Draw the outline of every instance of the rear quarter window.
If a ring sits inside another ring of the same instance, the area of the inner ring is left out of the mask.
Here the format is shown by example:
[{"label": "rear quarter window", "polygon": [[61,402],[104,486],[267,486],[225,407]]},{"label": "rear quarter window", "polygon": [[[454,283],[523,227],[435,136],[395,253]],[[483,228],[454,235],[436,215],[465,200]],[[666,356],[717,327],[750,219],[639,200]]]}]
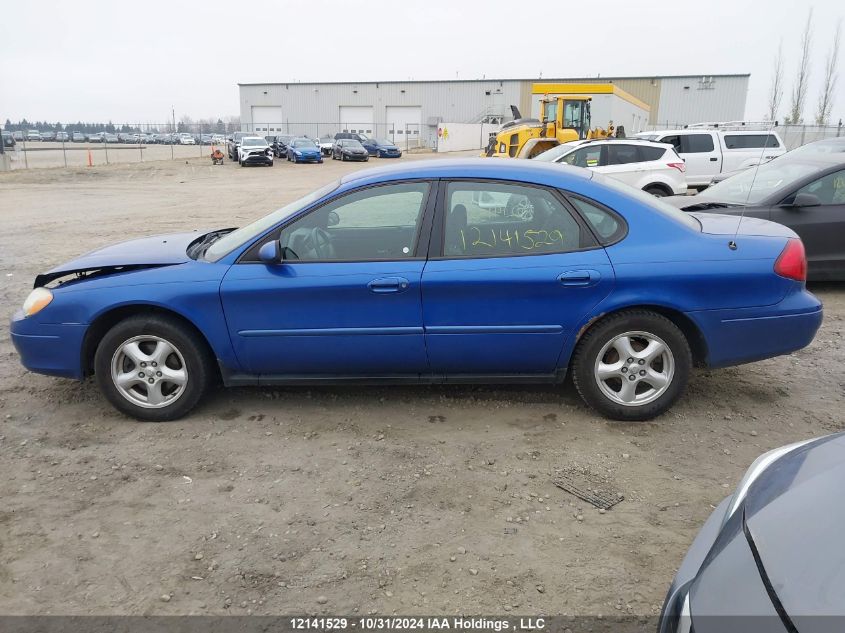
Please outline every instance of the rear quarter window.
[{"label": "rear quarter window", "polygon": [[647,161],[653,161],[660,160],[664,155],[666,151],[664,148],[659,147],[639,146],[640,160],[644,162]]},{"label": "rear quarter window", "polygon": [[621,216],[595,202],[568,193],[568,199],[594,231],[603,247],[612,244],[622,239],[627,234],[627,226]]}]

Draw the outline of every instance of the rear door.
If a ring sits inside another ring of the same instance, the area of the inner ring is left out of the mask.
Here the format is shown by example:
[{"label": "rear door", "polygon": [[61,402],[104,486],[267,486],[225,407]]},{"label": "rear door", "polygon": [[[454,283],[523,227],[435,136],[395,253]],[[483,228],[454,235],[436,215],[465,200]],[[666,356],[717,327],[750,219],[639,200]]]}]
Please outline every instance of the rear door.
[{"label": "rear door", "polygon": [[506,377],[533,376],[555,377],[560,356],[564,341],[572,335],[583,317],[610,292],[615,279],[607,254],[555,190],[504,181],[456,180],[442,183],[431,253],[422,278],[423,321],[426,333],[426,344],[432,371],[457,381],[472,376]]},{"label": "rear door", "polygon": [[606,166],[595,168],[600,172],[613,177],[632,186],[639,188],[643,167],[637,146],[623,143],[614,142],[606,144],[607,155]]},{"label": "rear door", "polygon": [[[775,207],[771,210],[770,219],[787,226],[795,231],[801,238],[804,243],[811,277],[815,279],[838,278],[845,276],[845,199],[845,169],[829,174],[799,189],[785,199],[781,206]],[[795,196],[800,193],[811,194],[818,197],[819,206],[796,207],[791,206]]]},{"label": "rear door", "polygon": [[715,142],[714,134],[710,132],[692,132],[680,135],[680,148],[679,154],[686,164],[686,176],[688,184],[701,186],[709,184],[713,176],[722,171],[722,156],[720,148]]}]

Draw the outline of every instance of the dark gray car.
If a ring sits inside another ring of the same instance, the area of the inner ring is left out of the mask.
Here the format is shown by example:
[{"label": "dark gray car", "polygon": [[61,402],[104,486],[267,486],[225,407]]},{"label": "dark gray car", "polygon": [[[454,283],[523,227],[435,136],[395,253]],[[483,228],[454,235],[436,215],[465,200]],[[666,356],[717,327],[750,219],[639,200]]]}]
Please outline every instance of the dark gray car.
[{"label": "dark gray car", "polygon": [[795,633],[828,633],[845,631],[845,549],[842,536],[845,523],[845,434],[840,433],[779,448],[760,456],[747,471],[733,495],[722,502],[711,515],[692,544],[670,588],[661,615],[658,633],[736,633]]},{"label": "dark gray car", "polygon": [[845,153],[798,153],[791,157],[787,154],[758,167],[749,169],[713,186],[694,196],[675,196],[662,199],[684,210],[692,212],[707,212],[761,218],[780,223],[794,230],[802,240],[806,250],[808,265],[808,280],[845,280],[845,206]]}]

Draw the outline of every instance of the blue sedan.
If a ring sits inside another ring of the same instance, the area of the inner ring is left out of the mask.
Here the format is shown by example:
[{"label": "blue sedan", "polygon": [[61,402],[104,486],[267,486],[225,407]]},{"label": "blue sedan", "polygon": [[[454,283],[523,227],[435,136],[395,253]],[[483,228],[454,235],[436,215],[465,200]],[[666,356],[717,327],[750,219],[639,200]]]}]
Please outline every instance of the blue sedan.
[{"label": "blue sedan", "polygon": [[361,141],[362,145],[366,148],[370,156],[373,156],[381,158],[398,158],[402,156],[401,150],[393,143],[387,140],[369,138]]},{"label": "blue sedan", "polygon": [[322,153],[318,145],[314,140],[307,138],[297,138],[288,143],[286,151],[287,160],[295,163],[304,162],[310,162],[323,163],[323,158]]},{"label": "blue sedan", "polygon": [[295,385],[367,383],[559,383],[570,373],[582,398],[603,415],[622,420],[646,420],[665,412],[683,393],[693,366],[724,367],[789,353],[809,345],[822,321],[822,305],[805,287],[806,263],[802,243],[790,229],[764,220],[684,213],[646,194],[587,170],[520,161],[439,160],[356,172],[239,229],[149,237],[100,249],[35,277],[35,288],[11,321],[11,336],[25,366],[35,372],[79,379],[93,374],[104,395],[118,410],[142,420],[170,420],[189,413],[213,385]]}]

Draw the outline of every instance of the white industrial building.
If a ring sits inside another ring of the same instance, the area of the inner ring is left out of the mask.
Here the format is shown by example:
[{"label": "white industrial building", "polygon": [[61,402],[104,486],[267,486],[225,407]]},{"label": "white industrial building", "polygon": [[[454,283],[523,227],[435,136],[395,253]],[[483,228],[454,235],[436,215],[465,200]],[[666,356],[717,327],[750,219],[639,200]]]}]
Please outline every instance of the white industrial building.
[{"label": "white industrial building", "polygon": [[[372,136],[386,137],[404,145],[435,145],[439,122],[468,123],[501,122],[511,118],[510,105],[517,105],[524,116],[529,116],[536,108],[535,84],[586,83],[613,84],[645,106],[649,116],[624,121],[628,133],[655,127],[671,127],[704,121],[739,120],[744,118],[749,74],[709,75],[635,77],[449,80],[439,81],[332,82],[324,83],[257,83],[239,84],[241,125],[244,129],[263,135],[290,133],[315,137],[342,131],[356,131]],[[593,125],[605,127],[607,123],[593,116]]]}]

